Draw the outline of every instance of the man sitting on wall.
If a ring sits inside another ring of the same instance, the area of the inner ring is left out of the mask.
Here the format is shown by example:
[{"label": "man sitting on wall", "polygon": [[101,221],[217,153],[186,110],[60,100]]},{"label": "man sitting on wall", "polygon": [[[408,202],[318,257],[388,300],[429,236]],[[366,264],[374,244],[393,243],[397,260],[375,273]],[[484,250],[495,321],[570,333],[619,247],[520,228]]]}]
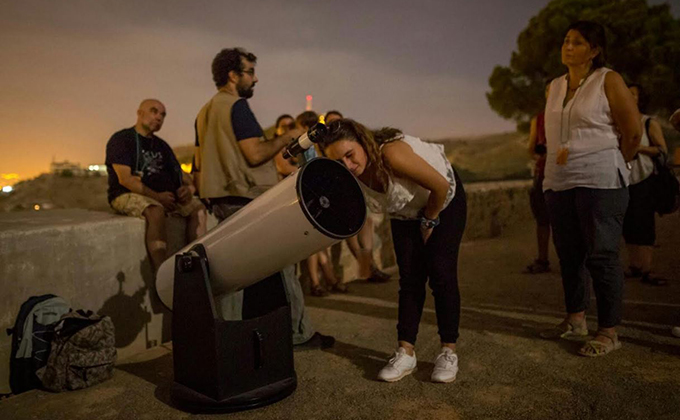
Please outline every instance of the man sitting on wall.
[{"label": "man sitting on wall", "polygon": [[206,232],[206,210],[198,198],[194,197],[195,188],[189,175],[183,172],[170,146],[162,139],[153,134],[162,128],[166,113],[165,107],[159,100],[147,99],[141,103],[137,112],[137,121],[134,127],[117,131],[108,141],[106,151],[106,161],[108,176],[108,199],[112,208],[122,214],[145,219],[147,223],[146,232],[146,245],[154,271],[158,270],[162,262],[168,257],[165,221],[166,214],[175,215],[187,218],[186,241],[191,242]]}]

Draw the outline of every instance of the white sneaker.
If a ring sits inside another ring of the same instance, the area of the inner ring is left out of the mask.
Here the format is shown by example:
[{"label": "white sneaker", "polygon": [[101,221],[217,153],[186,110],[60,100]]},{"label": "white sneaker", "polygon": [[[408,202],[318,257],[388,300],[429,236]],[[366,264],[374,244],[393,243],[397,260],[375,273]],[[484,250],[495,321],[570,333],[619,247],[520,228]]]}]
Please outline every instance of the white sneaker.
[{"label": "white sneaker", "polygon": [[455,352],[451,349],[445,346],[437,357],[434,362],[435,366],[432,373],[431,378],[432,382],[447,383],[455,381],[458,370],[458,358]]},{"label": "white sneaker", "polygon": [[383,368],[381,370],[378,375],[378,379],[387,382],[395,382],[412,373],[416,367],[417,361],[415,351],[412,357],[407,354],[405,348],[401,347],[400,346],[393,357],[389,359],[388,364]]},{"label": "white sneaker", "polygon": [[680,338],[680,326],[677,326],[672,328],[671,333],[673,336],[678,337]]}]

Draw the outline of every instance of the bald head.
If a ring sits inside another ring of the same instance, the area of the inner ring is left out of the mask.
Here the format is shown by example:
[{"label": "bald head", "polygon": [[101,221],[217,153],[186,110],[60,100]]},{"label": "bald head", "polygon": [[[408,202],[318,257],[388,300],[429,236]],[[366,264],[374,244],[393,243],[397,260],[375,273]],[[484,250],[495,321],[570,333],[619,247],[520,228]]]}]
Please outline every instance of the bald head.
[{"label": "bald head", "polygon": [[146,99],[141,102],[137,111],[137,122],[135,127],[140,134],[147,136],[160,130],[163,124],[166,114],[165,106],[158,100],[154,99]]}]

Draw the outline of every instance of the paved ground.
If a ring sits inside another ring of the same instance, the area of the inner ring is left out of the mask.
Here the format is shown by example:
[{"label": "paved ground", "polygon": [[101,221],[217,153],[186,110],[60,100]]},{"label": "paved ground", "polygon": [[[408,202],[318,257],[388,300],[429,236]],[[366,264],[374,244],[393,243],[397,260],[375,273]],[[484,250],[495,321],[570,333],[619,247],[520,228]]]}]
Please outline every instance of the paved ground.
[{"label": "paved ground", "polygon": [[[680,246],[680,214],[661,220],[658,274],[674,279],[668,287],[654,288],[629,279],[625,292],[625,319],[620,331],[624,348],[602,359],[585,359],[574,354],[580,344],[566,341],[546,341],[536,338],[537,331],[560,320],[563,303],[559,274],[531,275],[519,274],[534,254],[532,226],[519,226],[502,238],[465,243],[461,255],[462,330],[459,343],[460,373],[455,383],[445,385],[429,383],[432,360],[438,349],[436,321],[431,298],[427,301],[417,348],[419,363],[418,372],[392,385],[373,380],[394,346],[396,309],[397,281],[382,285],[352,283],[352,295],[308,299],[309,310],[319,331],[334,334],[339,341],[334,349],[294,354],[299,385],[293,396],[268,407],[236,414],[192,416],[176,409],[169,403],[169,386],[172,376],[171,352],[165,347],[155,348],[119,367],[113,380],[83,391],[59,394],[33,391],[0,402],[0,419],[179,419],[186,418],[283,419],[395,419],[614,419],[678,419],[680,413],[680,340],[669,335],[669,326],[680,323],[680,262],[677,257]],[[589,319],[591,329],[597,328],[594,312]]]}]

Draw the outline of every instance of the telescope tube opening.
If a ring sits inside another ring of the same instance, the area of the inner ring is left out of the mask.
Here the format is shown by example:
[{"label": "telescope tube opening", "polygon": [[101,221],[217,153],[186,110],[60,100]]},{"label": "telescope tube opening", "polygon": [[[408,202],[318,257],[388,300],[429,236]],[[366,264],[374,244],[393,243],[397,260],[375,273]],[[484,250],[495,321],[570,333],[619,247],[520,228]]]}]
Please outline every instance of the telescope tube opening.
[{"label": "telescope tube opening", "polygon": [[317,158],[312,160],[300,169],[297,181],[297,191],[300,205],[304,214],[312,225],[323,234],[336,239],[344,239],[357,234],[363,225],[366,217],[366,206],[362,190],[357,180],[341,163],[325,158]]}]

